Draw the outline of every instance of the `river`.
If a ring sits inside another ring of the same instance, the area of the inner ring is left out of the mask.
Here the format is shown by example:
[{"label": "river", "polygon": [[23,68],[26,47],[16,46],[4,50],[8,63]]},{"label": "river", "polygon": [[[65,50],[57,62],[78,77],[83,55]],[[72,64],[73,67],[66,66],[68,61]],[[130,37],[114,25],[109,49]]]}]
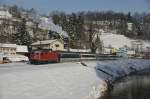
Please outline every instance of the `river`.
[{"label": "river", "polygon": [[150,99],[150,74],[149,70],[145,72],[143,72],[137,73],[135,77],[135,75],[133,76],[129,76],[124,78],[120,80],[115,82],[112,89],[109,91],[108,91],[107,95],[104,96],[103,99]]}]

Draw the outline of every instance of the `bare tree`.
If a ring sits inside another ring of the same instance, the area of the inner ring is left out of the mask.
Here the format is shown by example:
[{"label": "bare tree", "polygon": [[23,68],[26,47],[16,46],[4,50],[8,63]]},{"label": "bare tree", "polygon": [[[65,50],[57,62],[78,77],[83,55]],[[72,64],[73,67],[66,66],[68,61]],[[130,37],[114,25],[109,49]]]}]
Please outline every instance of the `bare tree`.
[{"label": "bare tree", "polygon": [[97,26],[92,24],[92,23],[87,24],[89,25],[88,33],[89,37],[89,42],[88,40],[89,46],[90,48],[92,53],[96,53],[96,51],[97,49],[102,50],[102,43],[99,37],[99,34],[97,33],[99,33],[97,29],[98,27]]}]

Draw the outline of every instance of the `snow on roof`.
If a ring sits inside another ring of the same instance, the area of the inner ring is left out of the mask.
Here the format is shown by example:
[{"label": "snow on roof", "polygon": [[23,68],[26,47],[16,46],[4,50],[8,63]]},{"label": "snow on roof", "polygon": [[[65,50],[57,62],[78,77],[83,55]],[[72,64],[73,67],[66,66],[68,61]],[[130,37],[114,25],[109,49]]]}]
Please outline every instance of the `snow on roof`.
[{"label": "snow on roof", "polygon": [[49,44],[53,42],[58,41],[59,40],[54,39],[56,40],[50,40],[38,41],[37,42],[30,44],[32,45],[36,45],[45,44]]},{"label": "snow on roof", "polygon": [[28,52],[28,50],[27,46],[19,45],[17,45],[17,49],[16,52],[24,52],[24,53]]},{"label": "snow on roof", "polygon": [[15,44],[6,44],[0,43],[0,47],[4,47],[11,48],[16,48],[18,46]]}]

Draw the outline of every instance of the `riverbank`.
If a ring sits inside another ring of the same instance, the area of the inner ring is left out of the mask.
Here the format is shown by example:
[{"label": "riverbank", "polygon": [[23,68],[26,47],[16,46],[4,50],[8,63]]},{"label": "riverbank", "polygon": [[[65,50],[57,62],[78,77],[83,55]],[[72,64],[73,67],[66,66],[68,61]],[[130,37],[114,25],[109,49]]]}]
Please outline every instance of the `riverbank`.
[{"label": "riverbank", "polygon": [[149,71],[150,69],[150,60],[146,59],[147,60],[143,59],[119,59],[121,60],[111,61],[100,61],[95,63],[89,62],[85,62],[86,66],[90,68],[94,68],[98,77],[104,80],[107,84],[107,90],[104,91],[106,92],[102,92],[102,93],[98,99],[103,99],[107,93],[108,92],[112,89],[115,83],[124,78],[128,76],[131,76],[141,74],[145,72],[145,71]]}]

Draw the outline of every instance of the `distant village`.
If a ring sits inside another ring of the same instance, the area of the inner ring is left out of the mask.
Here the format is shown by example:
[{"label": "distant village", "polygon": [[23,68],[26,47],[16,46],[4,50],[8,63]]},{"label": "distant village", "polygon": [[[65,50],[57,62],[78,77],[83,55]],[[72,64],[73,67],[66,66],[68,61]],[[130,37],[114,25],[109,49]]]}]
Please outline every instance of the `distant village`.
[{"label": "distant village", "polygon": [[[60,25],[54,24],[53,19],[50,17],[45,16],[36,14],[32,8],[30,11],[27,11],[22,9],[19,15],[14,11],[18,9],[14,7],[10,8],[6,6],[1,6],[0,9],[0,25],[1,23],[0,30],[1,36],[0,43],[0,62],[3,63],[3,60],[10,59],[8,60],[12,62],[19,61],[29,61],[28,56],[24,56],[31,51],[36,50],[40,50],[42,49],[54,51],[78,52],[88,53],[92,53],[91,48],[79,42],[75,44],[79,44],[79,47],[71,47],[70,44],[70,38],[68,34],[68,31],[64,31],[62,27]],[[148,55],[149,52],[150,54],[150,43],[147,39],[146,41],[137,39],[132,39],[120,34],[117,34],[115,30],[109,30],[107,25],[111,24],[107,21],[92,21],[93,24],[100,25],[104,27],[102,28],[98,28],[97,31],[92,37],[91,41],[95,42],[95,44],[93,48],[96,47],[95,50],[96,48],[95,54],[113,54],[118,56],[119,57],[133,57],[135,56],[142,57],[142,55]],[[33,38],[30,44],[28,45],[19,44],[12,42],[11,41],[11,40],[17,29],[16,24],[17,23],[21,21],[21,18],[24,18],[26,21],[26,28],[31,38]],[[131,21],[127,24],[129,32],[131,29],[132,31],[133,25]],[[101,45],[99,45],[98,41],[100,41]],[[84,22],[87,23],[91,23],[88,21]],[[99,46],[101,46],[100,50]],[[118,22],[117,20],[116,23]]]}]

